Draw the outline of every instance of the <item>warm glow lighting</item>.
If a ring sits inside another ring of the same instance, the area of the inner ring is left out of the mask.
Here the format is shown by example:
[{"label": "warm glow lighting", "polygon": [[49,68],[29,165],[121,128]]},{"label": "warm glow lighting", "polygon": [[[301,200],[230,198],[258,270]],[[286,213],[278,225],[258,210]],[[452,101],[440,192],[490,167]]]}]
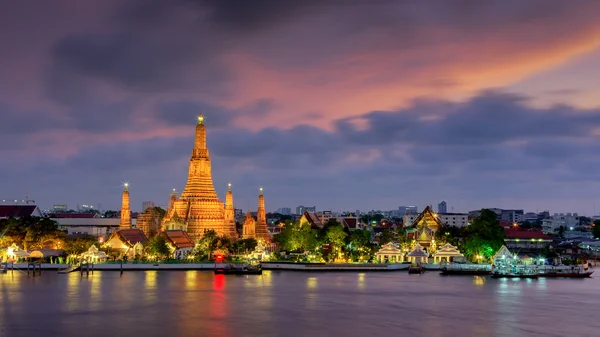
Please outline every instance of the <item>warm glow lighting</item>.
[{"label": "warm glow lighting", "polygon": [[201,113],[198,117],[198,121],[199,123],[203,123],[204,118],[202,114]]}]

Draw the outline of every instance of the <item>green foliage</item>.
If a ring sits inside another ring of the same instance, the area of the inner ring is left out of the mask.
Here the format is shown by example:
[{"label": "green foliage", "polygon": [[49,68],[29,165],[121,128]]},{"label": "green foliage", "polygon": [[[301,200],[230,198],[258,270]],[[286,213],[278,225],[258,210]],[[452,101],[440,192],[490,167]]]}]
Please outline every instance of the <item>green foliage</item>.
[{"label": "green foliage", "polygon": [[488,209],[482,209],[480,216],[474,220],[472,224],[466,229],[466,239],[463,248],[465,255],[472,260],[478,255],[482,255],[486,258],[490,258],[504,243],[504,232],[497,219],[497,215],[495,212]]},{"label": "green foliage", "polygon": [[155,256],[158,260],[162,260],[170,258],[171,253],[169,247],[165,238],[163,235],[158,235],[149,240],[145,247],[145,251],[147,255]]},{"label": "green foliage", "polygon": [[96,237],[89,235],[85,235],[75,238],[66,240],[63,247],[64,252],[68,255],[78,255],[88,250],[90,246],[94,245],[98,245],[98,241]]},{"label": "green foliage", "polygon": [[60,248],[61,243],[66,239],[66,234],[58,229],[57,223],[51,219],[32,216],[28,216],[17,219],[12,218],[8,219],[0,220],[0,233],[6,233],[0,240],[0,246],[6,247],[14,243],[26,250],[46,248]]},{"label": "green foliage", "polygon": [[592,232],[595,238],[600,238],[600,220],[595,220],[593,223]]},{"label": "green foliage", "polygon": [[285,225],[285,229],[275,237],[276,242],[285,250],[289,252],[303,252],[313,250],[319,246],[319,232],[307,225],[302,227],[299,222],[291,222]]},{"label": "green foliage", "polygon": [[153,208],[153,210],[158,216],[160,220],[162,220],[166,214],[166,210],[160,207],[157,206]]},{"label": "green foliage", "polygon": [[242,254],[246,252],[250,252],[254,250],[256,247],[258,243],[256,239],[252,238],[246,238],[248,239],[244,239],[238,240],[234,242],[233,243],[231,247],[234,254]]},{"label": "green foliage", "polygon": [[396,240],[396,236],[394,232],[388,229],[385,229],[380,233],[379,238],[379,243],[381,246],[390,242],[392,242]]},{"label": "green foliage", "polygon": [[214,253],[217,251],[225,253],[231,252],[233,247],[234,243],[229,237],[225,236],[220,236],[213,230],[209,230],[204,233],[202,238],[198,241],[192,253],[195,256],[196,260],[210,260],[214,257]]}]

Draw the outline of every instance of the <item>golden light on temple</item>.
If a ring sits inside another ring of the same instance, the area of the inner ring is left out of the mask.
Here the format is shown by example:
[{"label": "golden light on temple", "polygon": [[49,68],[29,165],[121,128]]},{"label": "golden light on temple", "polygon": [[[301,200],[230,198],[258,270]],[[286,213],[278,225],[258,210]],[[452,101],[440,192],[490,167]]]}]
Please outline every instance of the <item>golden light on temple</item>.
[{"label": "golden light on temple", "polygon": [[199,124],[203,124],[204,119],[203,114],[200,114],[198,117],[198,122]]}]

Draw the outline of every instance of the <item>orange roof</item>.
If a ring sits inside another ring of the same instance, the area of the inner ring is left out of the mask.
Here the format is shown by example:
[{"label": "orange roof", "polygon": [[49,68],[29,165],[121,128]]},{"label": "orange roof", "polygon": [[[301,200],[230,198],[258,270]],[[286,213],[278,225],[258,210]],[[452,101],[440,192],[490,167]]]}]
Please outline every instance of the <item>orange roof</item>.
[{"label": "orange roof", "polygon": [[171,230],[163,232],[165,235],[168,241],[178,249],[193,247],[196,245],[194,243],[187,234],[187,233],[181,230]]},{"label": "orange roof", "polygon": [[149,240],[147,238],[141,229],[125,229],[123,230],[119,230],[115,233],[120,236],[123,241],[128,243],[132,246],[139,242],[143,244]]}]

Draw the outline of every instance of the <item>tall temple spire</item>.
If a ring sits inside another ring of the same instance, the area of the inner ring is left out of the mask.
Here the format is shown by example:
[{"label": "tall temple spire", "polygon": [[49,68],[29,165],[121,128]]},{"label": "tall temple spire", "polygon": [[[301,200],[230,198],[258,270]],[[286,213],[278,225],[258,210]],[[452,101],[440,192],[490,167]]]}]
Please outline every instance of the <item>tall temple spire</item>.
[{"label": "tall temple spire", "polygon": [[256,237],[259,241],[261,239],[266,242],[270,242],[270,237],[267,226],[266,215],[265,204],[263,192],[263,187],[259,188],[258,205],[257,215],[256,228],[255,233],[256,231]]},{"label": "tall temple spire", "polygon": [[195,135],[195,144],[190,161],[188,176],[188,180],[181,196],[183,198],[203,199],[218,200],[218,199],[212,180],[211,165],[209,153],[206,143],[206,128],[204,124],[204,118],[201,113],[198,118]]},{"label": "tall temple spire", "polygon": [[120,219],[119,230],[126,229],[131,229],[131,219],[130,200],[129,193],[128,189],[129,185],[128,183],[124,183],[124,187],[122,195],[122,203],[121,214]]},{"label": "tall temple spire", "polygon": [[[199,115],[196,122],[194,147],[191,155],[187,181],[184,189],[179,198],[171,196],[172,206],[163,219],[163,227],[168,224],[172,227],[184,228],[193,239],[199,239],[206,230],[214,230],[220,234],[230,236],[237,236],[235,228],[235,221],[231,222],[225,220],[225,205],[219,200],[213,184],[211,169],[211,162],[206,140],[207,136],[203,115]],[[233,208],[233,200],[230,204]]]},{"label": "tall temple spire", "polygon": [[227,225],[231,225],[235,227],[235,210],[234,205],[233,196],[231,188],[231,183],[229,183],[228,186],[228,190],[226,194],[225,209],[225,221]]}]

